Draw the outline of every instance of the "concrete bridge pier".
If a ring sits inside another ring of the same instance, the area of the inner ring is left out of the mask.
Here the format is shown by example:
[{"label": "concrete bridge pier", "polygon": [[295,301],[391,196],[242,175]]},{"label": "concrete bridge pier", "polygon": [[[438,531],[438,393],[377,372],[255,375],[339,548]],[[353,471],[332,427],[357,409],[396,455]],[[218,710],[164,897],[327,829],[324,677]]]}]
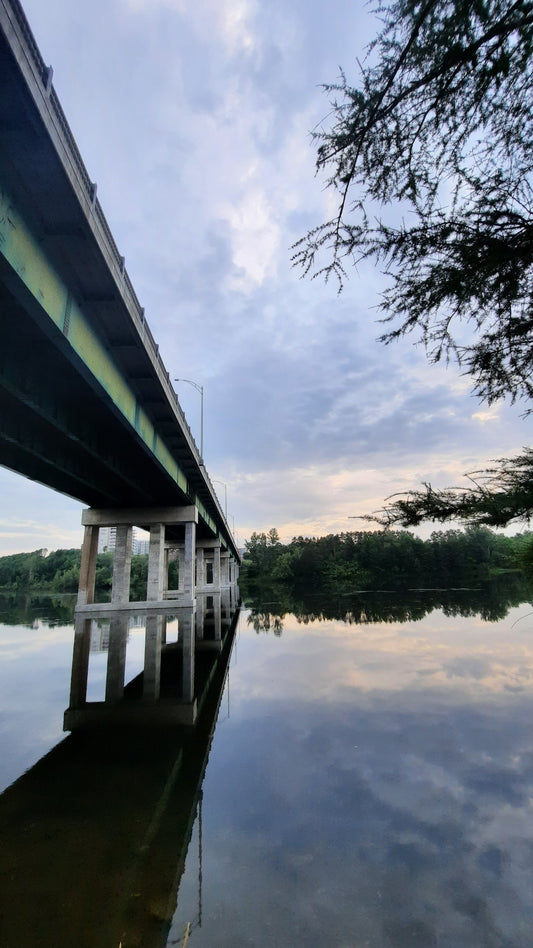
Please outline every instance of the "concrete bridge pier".
[{"label": "concrete bridge pier", "polygon": [[188,521],[185,525],[184,567],[183,589],[183,593],[186,599],[194,599],[196,590],[195,575],[196,543],[196,528],[197,518],[196,521]]},{"label": "concrete bridge pier", "polygon": [[198,593],[212,593],[220,590],[220,557],[221,543],[219,538],[205,540],[205,539],[197,541],[196,576],[196,588]]},{"label": "concrete bridge pier", "polygon": [[184,587],[185,558],[184,546],[178,546],[178,593],[183,595]]},{"label": "concrete bridge pier", "polygon": [[192,603],[196,592],[195,570],[196,560],[196,528],[198,521],[198,509],[194,504],[181,507],[123,509],[101,509],[91,508],[83,511],[82,520],[85,530],[81,560],[77,605],[78,609],[94,604],[94,593],[99,527],[116,527],[116,533],[111,602],[102,606],[106,611],[127,606],[130,602],[129,594],[131,573],[132,533],[134,524],[150,531],[150,537],[146,605],[154,605],[172,597],[168,590],[168,545],[166,541],[166,529],[178,526],[183,527],[185,536],[180,564],[180,589],[173,592],[183,600]]},{"label": "concrete bridge pier", "polygon": [[124,604],[129,602],[129,596],[131,572],[132,544],[132,535],[133,529],[131,525],[122,524],[116,526],[116,537],[113,564],[112,587],[111,602],[117,604]]},{"label": "concrete bridge pier", "polygon": [[213,549],[213,585],[214,589],[220,589],[221,583],[221,548],[219,542]]},{"label": "concrete bridge pier", "polygon": [[205,548],[201,543],[197,543],[196,552],[196,590],[202,590],[206,583],[206,568],[207,564],[205,554]]},{"label": "concrete bridge pier", "polygon": [[[145,606],[167,605],[174,599],[181,605],[193,604],[197,593],[220,594],[221,589],[235,588],[238,569],[236,561],[227,549],[222,550],[220,537],[197,538],[198,509],[194,504],[182,507],[115,509],[88,509],[83,512],[82,520],[85,530],[81,561],[77,609],[87,611],[90,606],[94,606],[94,596],[99,527],[115,527],[116,533],[111,598],[111,603],[99,604],[96,609],[108,612],[130,605],[130,588],[133,526],[139,526],[150,532],[147,587]],[[179,558],[179,577],[177,589],[168,590],[168,565],[171,554]],[[176,527],[180,528],[183,540],[176,542]]]},{"label": "concrete bridge pier", "polygon": [[160,522],[150,525],[150,535],[148,561],[147,593],[146,596],[147,601],[161,601],[163,598],[165,582],[165,566],[168,568],[167,552],[165,548],[165,527],[164,523]]},{"label": "concrete bridge pier", "polygon": [[78,593],[77,605],[81,606],[94,603],[95,578],[97,553],[98,548],[99,528],[97,525],[85,525],[84,538],[82,546]]}]

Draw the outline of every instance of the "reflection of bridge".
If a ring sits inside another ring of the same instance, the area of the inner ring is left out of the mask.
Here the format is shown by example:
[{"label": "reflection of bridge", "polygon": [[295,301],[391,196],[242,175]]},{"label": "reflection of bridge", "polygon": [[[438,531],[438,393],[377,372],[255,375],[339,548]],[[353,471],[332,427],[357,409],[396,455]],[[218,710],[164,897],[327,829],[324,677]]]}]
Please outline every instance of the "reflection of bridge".
[{"label": "reflection of bridge", "polygon": [[[78,618],[73,664],[71,706],[65,714],[75,731],[0,795],[0,887],[2,907],[0,914],[0,945],[27,948],[43,945],[59,948],[108,948],[112,946],[142,945],[148,948],[164,945],[172,920],[231,654],[238,614],[208,615],[202,625],[192,611],[178,610],[178,642],[160,647],[161,687],[155,686],[153,632],[159,617],[149,613],[146,621],[147,657],[144,673],[124,687],[122,653],[125,647],[124,623],[111,631],[105,704],[84,704],[81,693],[86,675],[83,655],[88,618]],[[180,726],[178,712],[189,687],[199,714],[194,728]],[[190,662],[191,629],[196,625],[196,661]],[[135,714],[142,705],[152,712],[145,716]]]},{"label": "reflection of bridge", "polygon": [[79,601],[81,607],[92,602],[98,528],[109,525],[118,527],[112,600],[119,607],[129,600],[129,559],[133,524],[150,529],[148,602],[164,601],[170,595],[164,584],[165,559],[169,542],[182,550],[180,600],[191,601],[197,587],[206,585],[204,562],[209,560],[214,590],[235,580],[240,556],[216,494],[195,444],[96,195],[52,85],[52,70],[42,60],[18,0],[0,0],[0,308],[0,463],[90,505],[84,516],[85,531]]},{"label": "reflection of bridge", "polygon": [[[79,610],[76,615],[70,701],[64,720],[65,730],[113,724],[194,724],[215,657],[221,652],[237,605],[235,587],[227,587],[218,595],[197,594],[194,606],[172,606],[171,618],[178,620],[178,642],[167,644],[167,622],[170,614],[148,609],[140,616],[136,612],[137,606],[112,612],[109,628],[104,702],[87,701],[92,629],[96,618],[101,616],[101,611]],[[125,679],[127,641],[132,618],[141,621],[145,629],[144,667],[142,675],[127,685]]]}]

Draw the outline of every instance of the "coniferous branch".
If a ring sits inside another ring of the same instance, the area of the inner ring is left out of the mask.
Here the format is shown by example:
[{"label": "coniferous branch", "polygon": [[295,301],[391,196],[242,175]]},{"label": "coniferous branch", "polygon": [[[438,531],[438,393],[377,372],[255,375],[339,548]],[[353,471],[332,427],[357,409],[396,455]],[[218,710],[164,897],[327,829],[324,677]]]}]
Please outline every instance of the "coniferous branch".
[{"label": "coniferous branch", "polygon": [[[475,394],[489,403],[503,396],[530,399],[533,390],[529,379],[533,365],[533,111],[531,102],[533,33],[533,3],[529,0],[432,0],[422,5],[414,0],[398,0],[376,7],[385,24],[372,44],[357,86],[351,86],[343,72],[338,83],[324,87],[333,105],[329,127],[312,134],[317,146],[317,173],[328,172],[327,185],[340,193],[337,215],[314,228],[294,246],[293,262],[306,275],[335,277],[340,291],[348,275],[348,264],[373,258],[390,280],[382,299],[383,318],[392,326],[381,338],[386,343],[413,331],[426,346],[430,360],[455,358],[473,380]],[[470,328],[470,338],[464,341],[464,325]]]},{"label": "coniferous branch", "polygon": [[467,474],[472,486],[467,489],[456,487],[439,490],[424,482],[422,490],[408,492],[402,495],[392,495],[387,499],[384,507],[375,513],[361,518],[388,528],[396,526],[414,527],[427,520],[442,522],[458,520],[474,525],[501,527],[513,522],[529,522],[533,511],[533,448],[524,448],[522,454],[510,459],[503,458],[493,462],[494,466]]}]

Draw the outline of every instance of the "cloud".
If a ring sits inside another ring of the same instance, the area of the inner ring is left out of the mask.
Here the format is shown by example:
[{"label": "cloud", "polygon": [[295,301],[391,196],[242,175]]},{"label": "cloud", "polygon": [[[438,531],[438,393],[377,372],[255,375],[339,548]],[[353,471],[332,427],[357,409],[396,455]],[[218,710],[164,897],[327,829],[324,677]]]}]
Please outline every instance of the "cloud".
[{"label": "cloud", "polygon": [[[283,534],[337,530],[348,510],[368,509],[379,501],[377,484],[389,493],[418,485],[421,477],[444,484],[440,477],[483,466],[488,458],[518,451],[527,437],[519,409],[499,404],[488,411],[471,398],[469,382],[455,366],[428,365],[423,349],[406,339],[387,347],[375,341],[384,328],[376,322],[383,275],[365,262],[355,268],[342,296],[320,280],[301,280],[290,264],[292,244],[335,210],[335,197],[314,174],[315,147],[309,133],[319,128],[330,107],[319,83],[335,81],[341,63],[349,72],[377,26],[369,11],[346,0],[339,0],[334,13],[320,0],[260,3],[255,0],[105,0],[96,0],[90,7],[61,0],[26,0],[25,9],[45,59],[54,65],[54,82],[117,243],[170,375],[196,379],[205,389],[205,453],[208,469],[233,487],[232,510],[242,534],[276,524]],[[193,392],[179,393],[197,435],[198,405]],[[334,484],[345,478],[344,499]]]}]

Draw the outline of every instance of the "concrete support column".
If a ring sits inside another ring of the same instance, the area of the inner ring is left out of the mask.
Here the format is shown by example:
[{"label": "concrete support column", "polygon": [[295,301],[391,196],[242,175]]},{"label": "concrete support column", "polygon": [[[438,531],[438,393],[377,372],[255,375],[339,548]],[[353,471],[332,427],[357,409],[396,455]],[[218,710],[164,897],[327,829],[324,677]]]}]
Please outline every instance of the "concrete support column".
[{"label": "concrete support column", "polygon": [[171,552],[169,547],[165,545],[164,555],[163,578],[163,598],[166,598],[165,594],[168,592],[169,584],[169,572],[170,552]]},{"label": "concrete support column", "polygon": [[221,551],[220,546],[214,546],[213,553],[213,585],[215,591],[220,589],[221,583]]},{"label": "concrete support column", "polygon": [[186,597],[194,600],[195,592],[195,579],[194,574],[195,570],[196,536],[196,523],[189,521],[185,525],[184,573],[183,590]]},{"label": "concrete support column", "polygon": [[94,600],[95,577],[99,530],[98,526],[91,525],[85,527],[81,555],[77,605],[93,604]]},{"label": "concrete support column", "polygon": [[221,585],[225,586],[229,585],[229,560],[230,556],[229,552],[225,551],[221,555]]},{"label": "concrete support column", "polygon": [[205,586],[205,559],[203,547],[196,547],[196,588],[202,590]]},{"label": "concrete support column", "polygon": [[128,617],[122,615],[111,619],[106,681],[105,702],[116,703],[123,697],[125,677],[125,665],[128,630]]},{"label": "concrete support column", "polygon": [[155,523],[150,526],[150,536],[147,585],[147,601],[159,601],[163,599],[165,560],[165,525],[162,523]]},{"label": "concrete support column", "polygon": [[123,524],[116,527],[116,538],[114,556],[111,602],[116,603],[129,603],[129,596],[131,567],[132,547],[132,525]]},{"label": "concrete support column", "polygon": [[185,550],[183,545],[178,548],[178,590],[181,594],[184,590],[185,562]]},{"label": "concrete support column", "polygon": [[75,618],[75,626],[70,693],[70,709],[79,709],[85,706],[86,702],[90,649],[92,619]]},{"label": "concrete support column", "polygon": [[143,690],[143,701],[156,702],[160,694],[160,678],[163,619],[162,615],[148,615],[146,621]]},{"label": "concrete support column", "polygon": [[179,638],[181,643],[182,657],[182,700],[185,702],[192,702],[194,698],[194,638],[193,609],[188,610],[184,610],[184,616],[180,615],[179,622]]}]

